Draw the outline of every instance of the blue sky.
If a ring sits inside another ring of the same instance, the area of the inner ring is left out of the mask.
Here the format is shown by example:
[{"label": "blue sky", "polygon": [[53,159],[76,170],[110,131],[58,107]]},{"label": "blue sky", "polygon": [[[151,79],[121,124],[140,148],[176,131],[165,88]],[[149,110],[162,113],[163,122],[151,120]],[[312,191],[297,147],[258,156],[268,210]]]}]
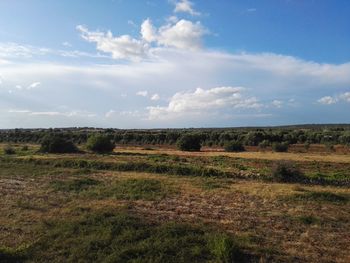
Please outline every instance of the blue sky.
[{"label": "blue sky", "polygon": [[350,96],[350,2],[345,0],[276,0],[272,1],[234,0],[201,1],[191,0],[109,0],[101,1],[5,0],[0,2],[0,115],[0,128],[90,126],[128,128],[245,126],[309,123],[349,123]]}]

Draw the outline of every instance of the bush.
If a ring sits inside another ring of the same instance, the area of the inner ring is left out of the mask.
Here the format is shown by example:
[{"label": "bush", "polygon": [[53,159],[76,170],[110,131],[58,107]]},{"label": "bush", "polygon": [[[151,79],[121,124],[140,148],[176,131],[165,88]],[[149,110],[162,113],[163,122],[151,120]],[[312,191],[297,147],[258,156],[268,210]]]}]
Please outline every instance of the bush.
[{"label": "bush", "polygon": [[183,151],[200,151],[201,145],[201,139],[198,135],[194,134],[186,134],[182,136],[181,136],[179,140],[177,142],[177,148]]},{"label": "bush", "polygon": [[277,143],[273,143],[272,147],[275,152],[286,152],[288,151],[288,147],[289,147],[288,143],[284,142],[280,143],[275,142]]},{"label": "bush", "polygon": [[303,180],[304,179],[304,175],[303,174],[293,163],[284,161],[280,161],[275,164],[272,170],[272,173],[273,177],[276,181],[283,182],[298,182]]},{"label": "bush", "polygon": [[9,145],[5,147],[4,150],[4,154],[9,155],[15,154],[16,153],[15,149],[11,146],[10,147]]},{"label": "bush", "polygon": [[260,143],[259,144],[259,148],[262,149],[266,149],[269,145],[270,147],[270,142],[268,140],[264,140]]},{"label": "bush", "polygon": [[26,145],[25,145],[20,149],[23,151],[28,151],[29,149],[30,148]]},{"label": "bush", "polygon": [[76,146],[68,139],[61,136],[55,135],[49,135],[45,137],[44,137],[41,143],[41,146],[40,150],[41,152],[50,153],[73,153],[78,152],[78,150]]},{"label": "bush", "polygon": [[240,152],[245,151],[245,149],[242,143],[243,142],[237,141],[231,141],[227,143],[224,148],[226,152]]},{"label": "bush", "polygon": [[93,135],[89,137],[87,141],[87,145],[86,145],[88,149],[94,152],[101,153],[109,153],[113,151],[115,147],[115,143],[111,141],[110,137],[106,135],[98,134],[97,135]]}]

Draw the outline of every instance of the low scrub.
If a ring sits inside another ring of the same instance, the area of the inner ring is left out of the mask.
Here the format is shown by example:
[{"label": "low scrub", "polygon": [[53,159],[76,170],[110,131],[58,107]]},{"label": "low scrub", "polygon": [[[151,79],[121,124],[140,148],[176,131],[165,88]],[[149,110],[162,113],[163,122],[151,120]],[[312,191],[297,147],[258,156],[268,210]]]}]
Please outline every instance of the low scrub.
[{"label": "low scrub", "polygon": [[115,143],[111,141],[110,137],[106,135],[98,134],[96,134],[89,137],[86,145],[87,149],[97,153],[108,153],[113,152],[113,151],[115,147]]},{"label": "low scrub", "polygon": [[46,153],[74,153],[78,152],[78,148],[75,146],[73,142],[66,138],[62,136],[56,135],[49,135],[45,137],[44,137],[41,143],[40,151]]},{"label": "low scrub", "polygon": [[9,155],[17,154],[16,153],[16,152],[14,148],[12,146],[8,145],[6,146],[5,146],[4,150],[3,148],[4,154]]},{"label": "low scrub", "polygon": [[276,142],[272,144],[272,147],[273,151],[278,152],[287,152],[289,147],[289,144],[285,142],[280,143]]},{"label": "low scrub", "polygon": [[282,182],[301,182],[305,180],[305,176],[303,174],[300,170],[294,163],[285,161],[280,161],[276,163],[275,163],[272,170],[272,176],[275,181]]},{"label": "low scrub", "polygon": [[226,152],[240,152],[245,151],[245,149],[242,143],[243,142],[237,141],[231,141],[227,143],[224,148]]},{"label": "low scrub", "polygon": [[179,138],[177,142],[177,146],[179,150],[184,151],[200,151],[201,145],[201,139],[199,135],[193,134],[185,134]]}]

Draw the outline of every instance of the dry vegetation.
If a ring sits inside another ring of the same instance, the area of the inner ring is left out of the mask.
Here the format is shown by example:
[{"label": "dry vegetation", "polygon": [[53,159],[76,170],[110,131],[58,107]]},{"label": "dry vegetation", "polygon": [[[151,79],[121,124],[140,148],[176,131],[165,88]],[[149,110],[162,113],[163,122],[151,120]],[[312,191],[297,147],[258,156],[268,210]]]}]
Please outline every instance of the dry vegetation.
[{"label": "dry vegetation", "polygon": [[[0,158],[0,258],[3,262],[40,261],[60,262],[64,261],[75,262],[82,258],[89,262],[100,261],[121,262],[144,259],[155,262],[185,262],[194,261],[229,262],[234,259],[243,262],[350,262],[350,194],[349,185],[335,186],[337,181],[350,182],[350,155],[255,152],[233,153],[214,152],[186,153],[168,149],[119,148],[114,154],[100,155],[87,153],[54,155],[36,153],[37,146],[29,145],[28,149],[22,152],[21,145],[14,145],[17,154]],[[291,160],[306,176],[312,178],[317,175],[327,178],[329,184],[322,185],[298,183],[278,183],[268,179],[276,160]],[[129,171],[118,171],[125,164],[142,163],[156,172],[146,173],[133,166],[128,166]],[[170,167],[177,165],[189,168],[183,175],[177,170],[171,170],[167,173],[157,172],[163,164]],[[196,176],[198,166],[223,172],[214,177],[202,171],[201,176]],[[89,165],[74,161],[85,160]]]}]

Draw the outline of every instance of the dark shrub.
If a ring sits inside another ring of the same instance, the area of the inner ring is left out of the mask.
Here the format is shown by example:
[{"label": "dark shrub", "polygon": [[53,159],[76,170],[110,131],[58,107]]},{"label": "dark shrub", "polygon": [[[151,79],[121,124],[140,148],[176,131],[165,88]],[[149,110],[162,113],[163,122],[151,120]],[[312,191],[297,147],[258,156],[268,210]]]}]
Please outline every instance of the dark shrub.
[{"label": "dark shrub", "polygon": [[303,180],[304,179],[304,175],[303,174],[293,163],[284,161],[280,161],[275,164],[272,170],[272,175],[274,179],[275,180],[281,182],[298,182]]},{"label": "dark shrub", "polygon": [[41,152],[50,153],[73,153],[78,152],[78,151],[77,147],[73,144],[73,142],[66,138],[61,136],[55,135],[49,135],[45,137],[44,137],[42,141],[41,142],[41,146],[40,150]]},{"label": "dark shrub", "polygon": [[29,149],[30,148],[26,145],[25,145],[20,149],[23,151],[28,151]]},{"label": "dark shrub", "polygon": [[242,143],[243,142],[237,141],[231,141],[227,143],[224,148],[226,152],[240,152],[245,151],[245,149]]},{"label": "dark shrub", "polygon": [[15,149],[11,146],[10,147],[9,145],[5,147],[4,150],[4,154],[9,155],[15,154],[16,153]]},{"label": "dark shrub", "polygon": [[99,134],[95,134],[95,135],[90,136],[87,141],[87,148],[92,151],[94,152],[101,153],[109,153],[113,151],[115,147],[115,143],[111,141],[110,137],[106,135]]},{"label": "dark shrub", "polygon": [[277,143],[273,143],[272,147],[275,152],[286,152],[288,151],[288,147],[289,147],[288,143],[284,142],[280,143],[276,142]]},{"label": "dark shrub", "polygon": [[201,145],[201,137],[195,134],[186,134],[182,136],[181,136],[179,140],[177,142],[177,148],[183,151],[200,151]]}]

